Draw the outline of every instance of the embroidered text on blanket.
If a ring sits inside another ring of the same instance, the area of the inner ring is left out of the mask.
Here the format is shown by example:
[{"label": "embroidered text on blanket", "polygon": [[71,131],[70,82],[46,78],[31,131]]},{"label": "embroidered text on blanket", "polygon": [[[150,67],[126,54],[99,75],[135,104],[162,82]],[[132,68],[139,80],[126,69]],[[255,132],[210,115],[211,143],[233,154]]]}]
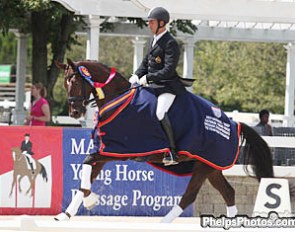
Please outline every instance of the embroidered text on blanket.
[{"label": "embroidered text on blanket", "polygon": [[218,119],[207,115],[204,121],[205,129],[211,131],[215,132],[225,138],[229,140],[230,138],[230,124],[228,123],[222,122],[222,121]]}]

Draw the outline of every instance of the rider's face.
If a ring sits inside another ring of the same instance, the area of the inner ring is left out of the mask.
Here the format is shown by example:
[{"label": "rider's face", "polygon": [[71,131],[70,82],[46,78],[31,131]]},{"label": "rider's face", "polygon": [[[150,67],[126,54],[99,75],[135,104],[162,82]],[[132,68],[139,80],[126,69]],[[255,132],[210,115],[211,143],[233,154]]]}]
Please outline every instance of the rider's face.
[{"label": "rider's face", "polygon": [[148,20],[148,26],[153,34],[156,34],[156,32],[158,25],[158,21],[154,19],[150,19],[152,20]]}]

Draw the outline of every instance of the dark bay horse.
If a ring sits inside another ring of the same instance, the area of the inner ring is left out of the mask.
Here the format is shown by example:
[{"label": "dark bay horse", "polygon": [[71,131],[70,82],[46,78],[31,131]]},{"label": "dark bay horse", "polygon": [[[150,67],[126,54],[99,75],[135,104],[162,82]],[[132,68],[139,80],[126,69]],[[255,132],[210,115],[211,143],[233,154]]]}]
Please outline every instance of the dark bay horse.
[{"label": "dark bay horse", "polygon": [[[176,141],[179,149],[179,165],[165,167],[161,161],[169,150],[157,123],[154,122],[153,106],[151,112],[145,110],[145,106],[153,105],[148,100],[153,99],[153,92],[140,86],[131,86],[129,82],[113,68],[108,67],[96,61],[85,61],[73,62],[68,59],[67,64],[56,62],[57,67],[64,70],[64,86],[67,92],[70,117],[79,118],[86,112],[86,105],[95,103],[99,109],[98,129],[101,145],[97,153],[88,155],[84,162],[89,167],[82,170],[81,186],[80,191],[85,207],[90,208],[95,205],[97,197],[90,190],[91,184],[107,162],[118,160],[125,160],[130,159],[148,162],[157,167],[171,172],[182,171],[185,166],[186,170],[182,173],[191,174],[191,178],[178,206],[176,206],[163,218],[162,222],[170,222],[180,215],[184,209],[194,202],[203,183],[207,179],[221,194],[227,206],[227,215],[231,217],[237,214],[235,203],[235,191],[222,174],[222,170],[232,167],[238,158],[241,144],[245,145],[244,160],[245,169],[249,176],[248,167],[252,167],[252,171],[259,182],[261,178],[274,176],[270,149],[264,140],[251,128],[245,124],[232,121],[217,107],[206,100],[187,92],[184,97],[179,97],[179,110],[171,108],[169,113],[176,115],[173,126],[178,134]],[[92,173],[88,184],[82,184],[86,177],[83,178],[83,173]],[[76,213],[74,209],[72,212],[66,212],[68,218]],[[117,138],[127,138],[127,143],[122,145],[123,141]],[[127,129],[133,124],[135,125],[135,129]],[[135,103],[135,95],[140,99]],[[138,148],[143,144],[148,148]],[[148,129],[157,130],[155,134]],[[140,117],[139,124],[135,121]],[[191,116],[196,111],[198,115]],[[71,208],[76,208],[71,202]],[[90,100],[91,92],[94,97]],[[76,204],[81,204],[78,199]]]}]

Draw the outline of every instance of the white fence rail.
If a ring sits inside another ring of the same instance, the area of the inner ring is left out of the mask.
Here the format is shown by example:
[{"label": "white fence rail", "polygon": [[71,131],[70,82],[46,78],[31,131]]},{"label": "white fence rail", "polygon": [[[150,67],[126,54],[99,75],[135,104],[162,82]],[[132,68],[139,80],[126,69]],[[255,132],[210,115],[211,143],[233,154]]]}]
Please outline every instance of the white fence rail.
[{"label": "white fence rail", "polygon": [[[235,111],[231,111],[233,112],[225,112],[227,116],[231,118],[235,121],[237,122],[241,122],[245,123],[250,126],[255,126],[259,121],[259,114],[257,113],[251,113]],[[270,124],[274,127],[280,127],[284,126],[283,122],[287,119],[295,121],[295,117],[289,117],[279,114],[274,114],[270,113],[270,119],[269,117]],[[79,125],[81,120],[75,120],[67,116],[53,116],[52,118],[53,122],[57,124],[59,123],[64,125],[68,123],[70,125]],[[295,128],[295,122],[294,124],[293,122],[294,126]]]}]

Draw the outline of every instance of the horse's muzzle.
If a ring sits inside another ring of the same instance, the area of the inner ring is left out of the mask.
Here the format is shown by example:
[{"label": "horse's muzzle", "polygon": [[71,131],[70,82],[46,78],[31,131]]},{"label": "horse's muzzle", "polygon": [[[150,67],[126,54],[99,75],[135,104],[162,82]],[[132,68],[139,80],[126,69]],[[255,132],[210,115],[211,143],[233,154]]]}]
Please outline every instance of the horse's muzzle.
[{"label": "horse's muzzle", "polygon": [[85,112],[86,112],[86,108],[85,107],[81,107],[75,108],[72,106],[70,106],[70,111],[69,109],[70,115],[70,117],[77,119],[83,116],[84,116]]}]

